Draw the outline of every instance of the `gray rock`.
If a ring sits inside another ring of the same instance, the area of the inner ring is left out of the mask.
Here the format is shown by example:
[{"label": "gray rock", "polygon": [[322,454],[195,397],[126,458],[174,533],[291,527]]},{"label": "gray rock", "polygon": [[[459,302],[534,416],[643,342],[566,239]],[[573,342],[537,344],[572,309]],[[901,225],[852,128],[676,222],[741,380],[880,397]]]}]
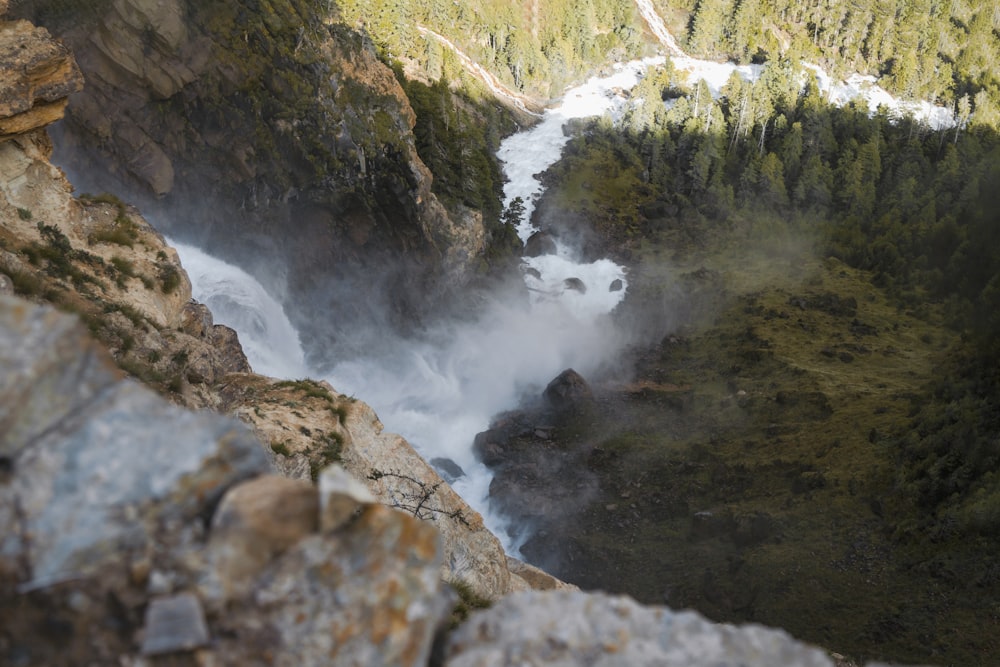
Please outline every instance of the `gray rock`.
[{"label": "gray rock", "polygon": [[204,613],[198,598],[193,593],[183,593],[178,595],[162,598],[156,598],[151,601],[146,611],[145,634],[141,649],[142,654],[149,656],[196,649],[208,643],[209,635]]},{"label": "gray rock", "polygon": [[541,231],[537,231],[528,238],[525,244],[524,251],[524,255],[528,257],[536,257],[544,255],[554,254],[557,248],[556,243],[552,235],[547,232]]},{"label": "gray rock", "polygon": [[13,282],[10,277],[0,272],[0,295],[5,296],[11,296],[15,294]]},{"label": "gray rock", "polygon": [[443,477],[448,484],[452,484],[459,479],[465,476],[466,474],[462,467],[450,458],[441,457],[437,457],[430,460],[430,465],[434,467],[437,472]]},{"label": "gray rock", "polygon": [[566,369],[549,383],[543,393],[544,398],[554,409],[563,410],[581,406],[593,399],[593,394],[586,380],[573,369]]},{"label": "gray rock", "polygon": [[539,280],[541,279],[541,272],[537,269],[533,267],[526,267],[526,266],[521,269],[525,275],[529,275]]},{"label": "gray rock", "polygon": [[106,355],[101,354],[96,344],[85,342],[83,329],[76,319],[60,314],[52,308],[40,308],[18,298],[0,296],[0,456],[13,457],[25,446],[55,428],[83,407],[95,400],[119,378],[120,374]]},{"label": "gray rock", "polygon": [[260,578],[258,587],[244,604],[233,605],[233,612],[221,616],[215,624],[219,662],[224,665],[348,665],[416,667],[426,666],[435,632],[450,610],[449,597],[444,594],[439,574],[442,554],[440,536],[432,525],[382,505],[370,505],[352,522],[333,535],[311,535],[284,553]]},{"label": "gray rock", "polygon": [[13,299],[0,299],[0,383],[3,399],[30,408],[28,421],[6,407],[3,416],[14,431],[0,431],[4,446],[0,482],[0,591],[0,656],[1,664],[145,664],[145,657],[196,651],[198,657],[178,655],[176,660],[232,666],[331,664],[426,666],[433,640],[452,605],[439,576],[443,566],[441,537],[433,525],[376,503],[368,488],[339,468],[327,469],[320,478],[326,531],[320,530],[320,492],[309,482],[269,476],[265,449],[240,424],[219,415],[186,411],[109,372],[108,355],[92,345],[70,316]]},{"label": "gray rock", "polygon": [[22,590],[97,572],[110,563],[119,564],[121,550],[138,550],[165,539],[164,526],[189,535],[198,528],[197,518],[208,512],[233,483],[267,470],[267,460],[260,445],[240,423],[217,415],[190,412],[169,404],[138,384],[120,380],[107,355],[91,342],[73,317],[21,301],[0,297],[0,452],[12,470],[10,481],[0,487],[0,519],[9,522],[0,529],[0,570],[18,571]]},{"label": "gray rock", "polygon": [[448,667],[553,666],[708,667],[833,667],[833,663],[823,651],[798,642],[782,631],[751,625],[739,627],[713,623],[693,612],[676,612],[664,607],[645,607],[626,597],[565,591],[514,593],[495,604],[491,609],[478,613],[453,633],[448,642],[444,664]]},{"label": "gray rock", "polygon": [[202,589],[208,599],[219,602],[242,596],[251,588],[256,578],[266,565],[278,555],[318,529],[319,495],[314,485],[307,481],[290,479],[273,475],[266,475],[235,486],[226,494],[213,518],[208,548],[210,559],[209,575],[203,583]]}]

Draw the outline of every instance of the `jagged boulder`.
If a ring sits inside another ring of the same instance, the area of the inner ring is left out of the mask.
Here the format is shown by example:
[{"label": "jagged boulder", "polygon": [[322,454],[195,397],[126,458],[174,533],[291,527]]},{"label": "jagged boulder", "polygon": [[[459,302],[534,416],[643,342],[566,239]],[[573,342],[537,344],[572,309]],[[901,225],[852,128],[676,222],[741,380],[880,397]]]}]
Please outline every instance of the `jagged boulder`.
[{"label": "jagged boulder", "polygon": [[528,257],[538,257],[544,255],[555,254],[557,246],[554,238],[550,233],[543,231],[537,231],[530,236],[525,243],[524,250],[524,255]]},{"label": "jagged boulder", "polygon": [[[69,49],[59,41],[52,38],[47,30],[37,27],[26,21],[0,21],[0,140],[46,126],[62,118],[69,95],[80,90],[83,84],[83,77]],[[6,11],[7,3],[0,4],[0,16]]]},{"label": "jagged boulder", "polygon": [[138,659],[165,656],[191,664],[247,665],[306,664],[426,665],[435,633],[452,604],[439,579],[441,556],[440,537],[431,524],[381,505],[343,471],[324,472],[320,486],[271,475],[263,448],[239,422],[209,412],[191,412],[166,402],[134,382],[122,381],[106,353],[88,338],[74,318],[9,297],[0,297],[0,661],[4,664],[136,664]]},{"label": "jagged boulder", "polygon": [[661,667],[833,667],[834,663],[823,651],[798,642],[782,631],[751,625],[741,627],[712,623],[694,612],[676,612],[664,607],[645,607],[626,597],[566,591],[533,592],[510,595],[462,626],[450,637],[444,664],[448,667],[497,667],[514,664],[541,667],[547,665],[619,665]]},{"label": "jagged boulder", "polygon": [[484,524],[481,516],[399,435],[386,432],[373,409],[365,403],[339,393],[326,382],[309,380],[281,381],[249,374],[234,374],[226,378],[220,387],[218,407],[237,416],[250,425],[261,440],[268,445],[277,467],[283,474],[302,479],[321,478],[319,470],[336,460],[357,479],[363,481],[376,500],[417,517],[436,527],[442,536],[443,560],[440,575],[446,581],[463,583],[482,598],[496,599],[511,591],[531,587],[524,578],[512,572],[500,541]]},{"label": "jagged boulder", "polygon": [[524,587],[524,583],[511,575],[505,552],[498,538],[486,528],[481,515],[469,506],[412,447],[406,440],[399,435],[385,432],[375,412],[366,404],[357,401],[352,407],[345,422],[352,439],[342,452],[343,465],[357,477],[370,480],[370,488],[381,502],[408,511],[435,526],[442,534],[445,552],[441,575],[447,581],[463,582],[479,595],[489,599],[498,599],[510,591]]},{"label": "jagged boulder", "polygon": [[588,383],[579,373],[572,369],[566,369],[549,383],[543,393],[545,399],[555,410],[566,410],[584,406],[593,400],[593,394]]}]

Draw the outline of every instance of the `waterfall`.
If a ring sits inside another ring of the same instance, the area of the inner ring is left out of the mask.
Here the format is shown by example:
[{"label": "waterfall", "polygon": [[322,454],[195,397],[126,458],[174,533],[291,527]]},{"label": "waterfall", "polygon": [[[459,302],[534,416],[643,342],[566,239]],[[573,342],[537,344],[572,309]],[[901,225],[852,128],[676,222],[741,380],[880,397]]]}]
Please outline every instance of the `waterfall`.
[{"label": "waterfall", "polygon": [[[306,367],[296,333],[280,306],[253,277],[190,246],[175,244],[193,283],[195,297],[210,306],[219,322],[237,329],[254,371],[277,377],[323,376],[340,392],[356,396],[373,406],[388,429],[404,436],[428,460],[446,457],[466,472],[453,485],[514,555],[521,546],[508,536],[505,519],[489,510],[490,471],[475,459],[472,449],[473,438],[500,412],[516,407],[525,396],[537,395],[552,378],[570,366],[585,376],[613,360],[625,344],[626,338],[609,315],[628,290],[627,270],[608,259],[584,263],[568,245],[556,242],[555,253],[523,260],[525,283],[531,298],[523,299],[523,289],[512,294],[498,289],[473,317],[440,323],[417,339],[391,339],[388,331],[376,341],[361,341],[371,354],[343,361],[322,375]],[[530,219],[545,186],[535,177],[559,159],[568,139],[563,129],[568,120],[610,114],[614,119],[628,102],[615,91],[631,89],[649,66],[664,62],[663,56],[615,66],[611,75],[594,78],[566,92],[560,105],[546,111],[539,123],[504,140],[498,152],[508,180],[504,190],[505,206],[520,197],[526,210],[517,230],[523,241],[536,231]],[[677,66],[708,82],[715,95],[733,70],[751,79],[759,73],[757,66],[740,68],[733,64],[702,61],[686,57],[671,39],[668,47]],[[871,86],[836,87],[836,93],[863,95]],[[824,90],[835,91],[832,83],[820,76]]]},{"label": "waterfall", "polygon": [[301,378],[307,375],[304,353],[298,335],[282,307],[255,278],[238,267],[211,256],[193,246],[167,239],[167,243],[176,249],[191,281],[194,298],[209,307],[216,323],[229,326],[238,332],[240,342],[254,372],[268,376],[286,378]]}]

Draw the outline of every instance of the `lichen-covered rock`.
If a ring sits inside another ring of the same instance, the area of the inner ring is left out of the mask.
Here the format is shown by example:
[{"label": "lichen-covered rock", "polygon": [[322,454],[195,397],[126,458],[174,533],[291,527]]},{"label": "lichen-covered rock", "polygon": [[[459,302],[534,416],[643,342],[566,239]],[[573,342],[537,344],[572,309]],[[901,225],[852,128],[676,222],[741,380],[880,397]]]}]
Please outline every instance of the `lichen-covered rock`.
[{"label": "lichen-covered rock", "polygon": [[377,502],[366,486],[341,467],[335,465],[327,468],[320,474],[319,483],[321,502],[321,526],[324,531],[336,530],[348,523],[359,510]]},{"label": "lichen-covered rock", "polygon": [[[55,282],[53,278],[72,283],[73,291],[107,301],[125,302],[158,327],[176,327],[180,325],[182,311],[191,297],[190,282],[181,268],[177,252],[166,244],[162,236],[133,208],[111,195],[73,198],[73,189],[60,169],[50,163],[52,145],[45,131],[39,130],[0,144],[0,234],[7,242],[7,250],[23,252],[37,246],[52,249],[47,254],[48,271],[37,271],[39,280]],[[19,268],[23,271],[30,270],[30,263],[22,262]]]},{"label": "lichen-covered rock", "polygon": [[144,634],[141,653],[148,656],[189,651],[209,643],[209,636],[204,613],[199,599],[192,593],[187,592],[176,595],[153,598],[146,610]]},{"label": "lichen-covered rock", "polygon": [[216,654],[220,665],[354,665],[421,666],[427,663],[433,637],[448,610],[448,599],[442,592],[438,574],[440,559],[439,536],[432,526],[384,506],[372,504],[355,521],[332,533],[309,536],[284,553],[260,578],[260,583],[244,603],[232,605],[241,612],[221,614],[215,627],[221,632]]},{"label": "lichen-covered rock", "polygon": [[291,476],[324,478],[319,471],[331,462],[338,461],[356,480],[362,480],[377,501],[416,515],[432,524],[441,532],[444,552],[441,575],[447,581],[462,581],[483,598],[495,599],[511,591],[530,587],[522,578],[511,575],[502,545],[484,524],[482,519],[401,436],[385,432],[374,410],[364,403],[340,394],[327,383],[309,380],[280,381],[253,375],[230,375],[220,388],[220,409],[233,413],[252,427],[262,441],[269,444],[278,469]]},{"label": "lichen-covered rock", "polygon": [[448,644],[445,663],[448,667],[499,667],[509,665],[540,667],[545,665],[663,667],[832,667],[833,663],[824,652],[796,641],[783,631],[751,625],[739,627],[713,623],[693,612],[676,612],[664,607],[645,607],[628,598],[602,594],[558,591],[512,594],[489,609],[475,615],[452,635]]},{"label": "lichen-covered rock", "polygon": [[370,406],[357,401],[347,415],[346,426],[352,437],[341,453],[343,466],[358,478],[371,480],[369,486],[380,502],[413,513],[436,527],[443,535],[444,557],[441,574],[446,581],[462,581],[479,595],[488,599],[496,599],[518,587],[518,582],[512,580],[503,548],[496,536],[487,529],[480,514],[471,508],[420,456],[407,441],[399,435],[385,432],[377,416]]},{"label": "lichen-covered rock", "polygon": [[51,309],[38,308],[17,298],[0,297],[4,327],[0,327],[0,446],[0,457],[15,457],[27,446],[40,438],[55,425],[61,424],[83,406],[95,401],[120,378],[121,374],[94,343],[81,341],[80,323]]},{"label": "lichen-covered rock", "polygon": [[45,130],[37,130],[0,142],[0,246],[0,270],[11,278],[12,292],[29,298],[48,301],[79,314],[124,370],[189,407],[213,407],[217,402],[212,387],[226,374],[251,371],[234,330],[214,323],[208,309],[191,302],[191,285],[174,248],[134,209],[110,194],[75,198],[63,172],[49,162],[52,146]]},{"label": "lichen-covered rock", "polygon": [[[37,27],[26,21],[0,21],[0,140],[46,126],[62,118],[69,95],[80,90],[83,84],[83,77],[69,50],[60,42],[52,38],[47,30]],[[0,16],[6,11],[6,1],[0,8]]]},{"label": "lichen-covered rock", "polygon": [[539,568],[524,562],[508,555],[507,560],[508,569],[515,578],[524,581],[524,586],[515,590],[535,590],[539,591],[550,590],[579,590],[578,586],[565,582]]},{"label": "lichen-covered rock", "polygon": [[[8,297],[0,297],[0,404],[4,429],[0,429],[0,664],[134,664],[168,655],[179,664],[258,665],[343,664],[425,666],[435,634],[452,604],[440,581],[441,537],[430,524],[371,501],[367,490],[340,470],[322,476],[326,503],[312,483],[269,475],[264,449],[240,423],[213,413],[184,411],[129,380],[120,380],[106,354],[91,342],[73,317]],[[339,506],[339,521],[321,525],[320,509]]]},{"label": "lichen-covered rock", "polygon": [[231,489],[224,497],[213,518],[208,545],[209,561],[208,576],[202,584],[202,590],[206,596],[220,603],[246,593],[264,567],[277,556],[318,528],[319,497],[315,486],[307,482],[273,475],[267,475],[245,482]]}]

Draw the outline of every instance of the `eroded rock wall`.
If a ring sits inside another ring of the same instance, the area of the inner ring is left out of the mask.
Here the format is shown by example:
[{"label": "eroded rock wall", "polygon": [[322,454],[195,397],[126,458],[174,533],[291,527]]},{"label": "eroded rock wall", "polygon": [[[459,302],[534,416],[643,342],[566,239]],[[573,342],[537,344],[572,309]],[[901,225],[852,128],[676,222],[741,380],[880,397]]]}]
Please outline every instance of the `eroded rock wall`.
[{"label": "eroded rock wall", "polygon": [[367,38],[337,23],[316,3],[288,0],[256,2],[196,2],[192,0],[110,0],[58,13],[30,0],[18,4],[17,14],[44,19],[71,45],[87,78],[87,88],[73,98],[61,139],[82,187],[127,193],[172,234],[196,239],[219,256],[239,261],[280,297],[294,292],[293,313],[308,343],[323,335],[328,341],[337,324],[315,317],[317,310],[339,308],[351,318],[407,327],[425,302],[443,289],[442,277],[459,284],[481,256],[485,237],[481,215],[450,216],[431,191],[432,175],[417,155],[413,134],[414,114],[392,71],[380,62]]}]

